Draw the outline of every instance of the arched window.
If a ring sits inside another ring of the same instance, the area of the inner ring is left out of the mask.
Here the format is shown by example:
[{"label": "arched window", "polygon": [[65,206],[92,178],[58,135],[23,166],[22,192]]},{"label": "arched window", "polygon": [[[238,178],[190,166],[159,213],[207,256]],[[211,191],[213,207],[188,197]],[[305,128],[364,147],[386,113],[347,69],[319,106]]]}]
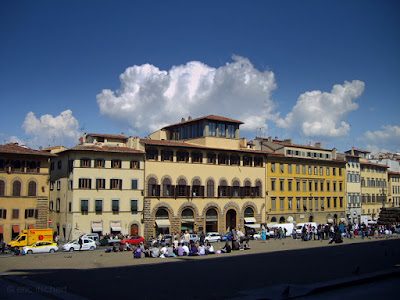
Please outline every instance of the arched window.
[{"label": "arched window", "polygon": [[283,216],[279,219],[279,223],[285,223],[285,218]]},{"label": "arched window", "polygon": [[157,180],[153,177],[148,180],[148,195],[149,197],[153,197],[160,196],[160,187],[161,186],[157,185]]},{"label": "arched window", "polygon": [[156,219],[169,219],[169,214],[167,210],[163,208],[159,209],[156,213]]},{"label": "arched window", "polygon": [[177,190],[178,190],[177,196],[179,197],[183,197],[188,196],[187,189],[187,187],[186,180],[182,178],[178,181],[178,186]]},{"label": "arched window", "polygon": [[252,207],[247,207],[244,212],[244,216],[245,218],[254,217],[254,211]]},{"label": "arched window", "polygon": [[4,196],[5,194],[5,181],[1,180],[0,181],[0,196]]},{"label": "arched window", "polygon": [[12,195],[15,196],[21,196],[21,182],[17,180],[13,182],[13,191]]},{"label": "arched window", "polygon": [[257,180],[256,183],[254,195],[256,197],[261,197],[262,193],[262,184],[260,180]]},{"label": "arched window", "polygon": [[224,179],[220,181],[220,184],[218,188],[218,196],[221,197],[227,197],[228,195],[228,188],[226,180],[224,180]]},{"label": "arched window", "polygon": [[163,181],[163,196],[166,197],[173,197],[174,195],[174,189],[172,185],[171,184],[171,180],[168,178],[164,178]]},{"label": "arched window", "polygon": [[34,181],[30,181],[28,185],[28,196],[35,196],[37,195],[36,182]]},{"label": "arched window", "polygon": [[233,185],[232,190],[232,196],[235,197],[239,197],[240,195],[240,185],[239,181],[235,180],[232,185]]},{"label": "arched window", "polygon": [[251,182],[248,180],[246,180],[245,183],[245,197],[250,197],[251,195]]},{"label": "arched window", "polygon": [[204,186],[202,189],[201,183],[199,179],[194,179],[192,185],[192,196],[194,197],[198,197],[203,196],[204,192]]},{"label": "arched window", "polygon": [[184,219],[192,219],[190,220],[194,219],[194,213],[192,209],[188,208],[187,208],[182,211],[182,213],[181,218]]},{"label": "arched window", "polygon": [[214,197],[214,189],[215,189],[214,185],[214,181],[210,179],[210,180],[207,181],[207,197]]},{"label": "arched window", "polygon": [[272,217],[271,220],[271,222],[276,222],[276,217]]}]

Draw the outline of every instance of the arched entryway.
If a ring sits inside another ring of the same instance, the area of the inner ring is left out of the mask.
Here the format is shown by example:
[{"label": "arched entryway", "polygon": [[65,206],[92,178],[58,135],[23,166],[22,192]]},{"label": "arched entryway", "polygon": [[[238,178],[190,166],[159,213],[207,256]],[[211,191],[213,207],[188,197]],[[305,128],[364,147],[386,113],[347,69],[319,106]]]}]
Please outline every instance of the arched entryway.
[{"label": "arched entryway", "polygon": [[235,228],[236,228],[237,224],[237,214],[235,210],[233,209],[231,209],[227,211],[226,216],[226,231],[229,231]]},{"label": "arched entryway", "polygon": [[285,223],[285,217],[282,216],[281,218],[280,216],[279,223]]},{"label": "arched entryway", "polygon": [[313,216],[309,216],[309,222],[313,222],[314,220]]},{"label": "arched entryway", "polygon": [[215,208],[211,208],[207,210],[206,215],[206,232],[218,232],[218,214]]},{"label": "arched entryway", "polygon": [[181,216],[181,231],[183,232],[187,230],[188,230],[189,233],[193,233],[194,231],[194,213],[192,209],[188,208],[187,208],[183,210]]},{"label": "arched entryway", "polygon": [[161,208],[159,209],[158,209],[155,216],[156,230],[156,235],[157,237],[160,233],[163,234],[169,234],[170,232],[170,226],[169,213],[165,208]]},{"label": "arched entryway", "polygon": [[130,230],[130,235],[133,236],[138,236],[139,234],[139,226],[136,224],[132,224]]}]

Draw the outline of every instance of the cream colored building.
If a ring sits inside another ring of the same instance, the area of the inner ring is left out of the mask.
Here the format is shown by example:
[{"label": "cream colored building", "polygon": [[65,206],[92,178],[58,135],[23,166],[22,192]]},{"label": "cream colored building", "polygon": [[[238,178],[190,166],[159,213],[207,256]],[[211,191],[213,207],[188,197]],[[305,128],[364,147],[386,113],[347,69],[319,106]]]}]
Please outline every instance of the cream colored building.
[{"label": "cream colored building", "polygon": [[346,210],[347,219],[353,223],[360,223],[362,211],[361,206],[361,169],[360,160],[359,156],[354,155],[346,154],[346,162],[347,160],[346,169],[346,182],[347,180],[346,195],[347,203]]},{"label": "cream colored building", "polygon": [[389,183],[388,192],[388,206],[395,207],[400,207],[400,173],[398,172],[388,171],[388,179]]},{"label": "cream colored building", "polygon": [[24,147],[14,143],[4,145],[0,145],[0,241],[4,239],[7,242],[19,234],[21,230],[32,228],[48,228],[48,223],[49,172],[50,158],[55,155],[47,152],[35,150]]},{"label": "cream colored building", "polygon": [[167,126],[152,134],[149,139],[141,139],[140,144],[146,152],[144,213],[145,217],[145,237],[154,236],[160,233],[172,233],[187,230],[191,232],[217,232],[224,233],[233,228],[244,228],[244,226],[260,228],[260,224],[265,222],[265,171],[264,152],[248,149],[246,140],[239,138],[240,134],[239,127],[243,122],[212,115],[196,119],[183,120],[179,123]]},{"label": "cream colored building", "polygon": [[128,138],[122,135],[86,134],[81,145],[59,152],[58,157],[52,160],[50,184],[50,216],[54,230],[59,234],[62,240],[72,240],[85,233],[96,232],[100,234],[116,234],[143,235],[143,213],[144,165],[144,152],[134,148],[133,138]]}]

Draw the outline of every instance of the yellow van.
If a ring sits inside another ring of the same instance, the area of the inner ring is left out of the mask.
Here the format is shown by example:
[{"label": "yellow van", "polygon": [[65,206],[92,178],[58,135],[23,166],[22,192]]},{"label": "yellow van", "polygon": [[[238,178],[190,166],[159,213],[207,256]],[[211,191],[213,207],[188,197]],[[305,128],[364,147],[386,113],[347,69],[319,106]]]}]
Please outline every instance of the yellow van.
[{"label": "yellow van", "polygon": [[22,230],[22,232],[13,240],[6,245],[10,248],[14,248],[16,247],[20,249],[26,246],[29,246],[39,241],[40,242],[53,242],[53,229],[28,229],[26,230]]}]

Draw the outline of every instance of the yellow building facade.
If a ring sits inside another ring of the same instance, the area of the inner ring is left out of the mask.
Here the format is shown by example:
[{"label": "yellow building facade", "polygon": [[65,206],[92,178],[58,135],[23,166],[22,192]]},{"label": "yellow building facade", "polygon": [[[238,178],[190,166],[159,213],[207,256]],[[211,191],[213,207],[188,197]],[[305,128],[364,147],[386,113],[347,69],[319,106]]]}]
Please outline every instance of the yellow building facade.
[{"label": "yellow building facade", "polygon": [[395,207],[400,207],[400,173],[398,172],[388,171],[388,180],[389,184],[388,191],[388,206]]},{"label": "yellow building facade", "polygon": [[345,212],[346,206],[345,200],[346,178],[344,155],[337,154],[336,149],[331,150],[323,149],[319,143],[314,147],[310,146],[296,145],[290,140],[281,141],[270,139],[257,139],[255,143],[256,149],[266,151],[267,160],[266,167],[267,189],[267,203],[268,223],[277,222],[281,223],[290,222],[302,223],[306,222],[327,223],[332,223],[336,224],[341,221],[346,222]]},{"label": "yellow building facade", "polygon": [[20,146],[14,142],[10,144],[0,145],[0,239],[8,242],[13,238],[19,234],[21,230],[32,228],[48,228],[49,176],[50,157],[55,155],[44,151],[39,151]]}]

